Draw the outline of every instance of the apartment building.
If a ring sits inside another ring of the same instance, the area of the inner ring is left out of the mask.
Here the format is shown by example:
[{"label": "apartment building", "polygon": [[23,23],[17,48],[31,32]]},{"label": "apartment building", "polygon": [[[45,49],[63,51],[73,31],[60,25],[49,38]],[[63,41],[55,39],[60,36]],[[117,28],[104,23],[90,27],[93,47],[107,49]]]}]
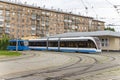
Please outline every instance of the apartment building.
[{"label": "apartment building", "polygon": [[58,10],[48,9],[32,6],[26,4],[22,4],[10,2],[0,0],[0,37],[2,34],[6,34],[8,35],[12,38],[16,38],[17,37],[19,38],[33,36],[41,37],[50,36],[57,34],[59,34],[69,32],[82,32],[95,31],[99,31],[104,30],[104,22],[102,21],[92,19],[94,18],[79,15],[65,12]]}]

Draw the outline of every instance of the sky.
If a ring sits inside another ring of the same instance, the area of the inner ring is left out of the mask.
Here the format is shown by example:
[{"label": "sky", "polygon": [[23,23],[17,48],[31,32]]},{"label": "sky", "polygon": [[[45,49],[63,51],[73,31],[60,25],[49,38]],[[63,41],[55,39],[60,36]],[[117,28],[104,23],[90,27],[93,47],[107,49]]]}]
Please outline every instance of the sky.
[{"label": "sky", "polygon": [[[120,12],[119,14],[120,10],[119,11],[120,7],[120,0],[16,0],[17,2],[23,2],[21,3],[27,2],[27,4],[32,5],[33,5],[41,7],[46,6],[44,7],[50,9],[52,8],[58,10],[58,8],[63,10],[65,12],[71,12],[76,14],[80,14],[84,16],[94,17],[92,18],[97,19],[103,21],[107,22],[106,23],[106,26],[111,25],[115,25],[111,27],[113,27],[117,30],[115,31],[119,31],[120,33]],[[15,1],[15,0],[11,0],[11,1]],[[115,5],[116,7],[116,8],[114,7]]]}]

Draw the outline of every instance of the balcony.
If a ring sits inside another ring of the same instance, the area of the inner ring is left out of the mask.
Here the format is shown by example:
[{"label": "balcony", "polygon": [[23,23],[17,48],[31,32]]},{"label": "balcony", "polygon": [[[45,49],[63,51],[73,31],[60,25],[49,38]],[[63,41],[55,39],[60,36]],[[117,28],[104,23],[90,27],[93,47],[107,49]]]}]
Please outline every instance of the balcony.
[{"label": "balcony", "polygon": [[0,5],[0,9],[4,9],[4,6],[2,5]]},{"label": "balcony", "polygon": [[5,10],[6,8],[6,10],[10,10],[10,6],[6,6]]},{"label": "balcony", "polygon": [[0,24],[0,28],[3,28],[5,26],[2,24]]},{"label": "balcony", "polygon": [[0,21],[4,21],[4,17],[2,16],[0,16]]},{"label": "balcony", "polygon": [[36,19],[36,16],[33,16],[30,18],[35,19]]},{"label": "balcony", "polygon": [[36,30],[36,27],[31,27],[32,30]]},{"label": "balcony", "polygon": [[2,33],[4,32],[0,30],[0,33]]},{"label": "balcony", "polygon": [[68,22],[71,23],[73,21],[71,20],[66,20],[68,19],[64,20],[64,22]]},{"label": "balcony", "polygon": [[6,16],[9,17],[10,15],[10,13],[6,13]]},{"label": "balcony", "polygon": [[46,16],[50,16],[50,13],[46,13]]},{"label": "balcony", "polygon": [[8,34],[11,32],[7,30],[4,32]]},{"label": "balcony", "polygon": [[39,34],[43,34],[40,30],[35,33]]},{"label": "balcony", "polygon": [[0,33],[3,33],[3,28],[0,27]]},{"label": "balcony", "polygon": [[45,12],[42,12],[42,15],[45,15]]},{"label": "balcony", "polygon": [[42,24],[42,26],[45,26],[45,24]]},{"label": "balcony", "polygon": [[32,36],[35,36],[37,34],[35,33],[31,33]]},{"label": "balcony", "polygon": [[5,26],[9,28],[10,26],[11,25],[7,25]]},{"label": "balcony", "polygon": [[37,20],[40,20],[40,17],[37,17]]},{"label": "balcony", "polygon": [[36,35],[36,30],[31,30],[31,35]]},{"label": "balcony", "polygon": [[7,16],[5,19],[10,21],[10,16]]},{"label": "balcony", "polygon": [[46,23],[46,26],[49,26],[49,23]]}]

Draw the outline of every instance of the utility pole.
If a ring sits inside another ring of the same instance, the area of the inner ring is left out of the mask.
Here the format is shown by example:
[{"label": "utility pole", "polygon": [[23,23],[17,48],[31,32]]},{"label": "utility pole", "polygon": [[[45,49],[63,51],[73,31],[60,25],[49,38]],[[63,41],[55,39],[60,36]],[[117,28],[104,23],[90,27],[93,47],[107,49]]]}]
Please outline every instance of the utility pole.
[{"label": "utility pole", "polygon": [[17,13],[17,18],[18,22],[16,26],[16,53],[18,50],[18,28],[20,21],[19,20],[20,16],[19,11],[15,13]]}]

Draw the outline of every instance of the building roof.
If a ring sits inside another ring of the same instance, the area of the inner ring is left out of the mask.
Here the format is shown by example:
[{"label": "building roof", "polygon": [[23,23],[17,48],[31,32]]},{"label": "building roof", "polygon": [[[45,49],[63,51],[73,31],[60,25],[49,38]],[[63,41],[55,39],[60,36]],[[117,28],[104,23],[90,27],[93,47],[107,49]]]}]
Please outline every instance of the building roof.
[{"label": "building roof", "polygon": [[60,34],[53,36],[49,36],[52,37],[87,37],[91,36],[95,37],[102,36],[107,36],[120,37],[120,32],[106,31],[96,31],[92,32],[72,32]]}]

